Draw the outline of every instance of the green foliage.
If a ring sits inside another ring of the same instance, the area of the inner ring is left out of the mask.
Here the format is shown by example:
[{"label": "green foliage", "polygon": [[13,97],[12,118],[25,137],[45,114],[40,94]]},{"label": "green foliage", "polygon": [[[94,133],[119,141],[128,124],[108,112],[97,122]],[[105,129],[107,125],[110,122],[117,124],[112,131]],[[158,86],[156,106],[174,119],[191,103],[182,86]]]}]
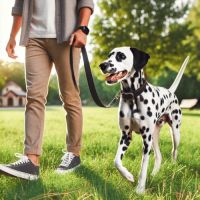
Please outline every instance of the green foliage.
[{"label": "green foliage", "polygon": [[[176,163],[173,163],[171,159],[172,141],[169,128],[166,124],[159,133],[159,144],[162,156],[162,162],[160,171],[154,176],[151,175],[154,164],[154,153],[152,148],[147,174],[146,191],[144,195],[137,195],[135,192],[138,182],[138,175],[141,167],[142,151],[142,140],[140,135],[133,133],[133,140],[123,158],[123,164],[134,176],[135,182],[132,183],[122,177],[118,171],[114,166],[114,160],[119,142],[120,136],[120,131],[118,125],[118,108],[113,108],[107,109],[91,107],[83,107],[83,113],[84,123],[83,130],[82,149],[80,153],[82,163],[80,167],[74,172],[63,175],[54,174],[54,171],[61,162],[62,151],[65,147],[66,128],[65,119],[65,110],[61,107],[47,107],[45,119],[45,126],[43,144],[43,154],[40,158],[40,178],[36,181],[29,181],[11,177],[0,175],[0,197],[5,200],[18,199],[30,199],[35,200],[42,199],[91,200],[132,200],[139,199],[151,200],[160,199],[167,200],[200,199],[200,176],[199,143],[200,137],[199,133],[200,125],[199,121],[200,111],[196,110],[191,111],[183,110],[183,120],[181,126],[181,140],[178,149],[178,158]],[[24,129],[24,111],[0,111],[0,136],[1,140],[0,157],[0,163],[7,164],[19,160],[13,156],[15,152],[23,153]]]},{"label": "green foliage", "polygon": [[[200,82],[197,80],[197,76],[193,75],[190,77],[183,75],[183,76],[177,89],[175,93],[177,96],[179,100],[180,103],[182,99],[192,99],[196,98],[200,99]],[[177,75],[177,72],[175,72],[167,68],[166,68],[164,69],[163,70],[163,74],[160,76],[156,78],[154,77],[150,77],[150,81],[153,85],[158,86],[164,87],[166,88],[170,88],[170,87],[174,81]]]},{"label": "green foliage", "polygon": [[59,96],[59,92],[57,79],[57,75],[55,73],[53,76],[52,74],[49,82],[48,90],[47,101],[47,105],[61,105],[62,103]]},{"label": "green foliage", "polygon": [[26,90],[25,81],[24,68],[24,64],[22,63],[17,62],[13,62],[9,63],[10,62],[3,62],[1,59],[0,61],[0,91],[1,91],[6,82],[10,81],[14,81],[16,83],[21,86],[24,91]]},{"label": "green foliage", "polygon": [[197,0],[196,4],[194,4],[190,11],[189,17],[187,18],[186,23],[189,22],[191,23],[189,27],[193,29],[193,34],[190,36],[188,36],[186,41],[184,42],[188,44],[192,47],[191,50],[191,54],[189,66],[190,72],[190,74],[195,74],[200,82],[200,33],[200,25],[199,21],[200,17],[200,0]]},{"label": "green foliage", "polygon": [[[184,59],[190,50],[190,46],[182,42],[186,40],[186,36],[190,36],[193,30],[189,28],[190,22],[183,24],[178,24],[178,20],[183,17],[188,10],[188,4],[182,5],[180,7],[175,5],[176,0],[168,0],[164,1],[156,0],[149,1],[141,0],[135,0],[134,2],[131,0],[123,1],[125,0],[101,0],[98,4],[102,13],[102,15],[95,18],[92,35],[93,38],[91,44],[95,45],[92,51],[94,58],[92,65],[98,75],[98,79],[100,77],[99,68],[96,67],[104,60],[107,59],[107,55],[114,47],[127,46],[135,47],[150,54],[151,58],[145,70],[148,76],[157,76],[161,74],[161,69],[167,66],[173,69],[177,69],[179,66],[177,64]],[[174,65],[169,65],[170,62]]]}]

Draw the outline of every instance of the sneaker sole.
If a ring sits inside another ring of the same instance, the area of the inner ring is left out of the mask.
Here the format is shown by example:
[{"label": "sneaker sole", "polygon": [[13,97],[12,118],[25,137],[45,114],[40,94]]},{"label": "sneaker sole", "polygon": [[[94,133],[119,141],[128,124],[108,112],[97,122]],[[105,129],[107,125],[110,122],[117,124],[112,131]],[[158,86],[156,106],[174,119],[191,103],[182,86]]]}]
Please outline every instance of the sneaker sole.
[{"label": "sneaker sole", "polygon": [[54,172],[58,174],[65,174],[75,170],[77,168],[81,166],[81,164],[77,165],[76,167],[66,170],[62,170],[56,169]]},{"label": "sneaker sole", "polygon": [[39,177],[39,175],[34,175],[23,172],[18,171],[10,168],[3,165],[0,165],[0,173],[8,176],[14,177],[18,177],[23,179],[32,180],[37,180]]}]

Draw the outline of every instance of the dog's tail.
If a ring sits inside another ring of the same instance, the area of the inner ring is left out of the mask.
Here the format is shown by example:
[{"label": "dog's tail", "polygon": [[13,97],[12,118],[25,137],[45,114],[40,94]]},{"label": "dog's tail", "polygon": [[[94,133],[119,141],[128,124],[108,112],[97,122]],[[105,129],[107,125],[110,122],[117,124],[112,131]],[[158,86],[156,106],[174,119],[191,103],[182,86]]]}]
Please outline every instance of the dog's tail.
[{"label": "dog's tail", "polygon": [[189,56],[187,56],[187,57],[182,65],[182,66],[175,80],[169,89],[170,91],[170,92],[174,93],[176,90],[178,86],[183,74],[189,59]]}]

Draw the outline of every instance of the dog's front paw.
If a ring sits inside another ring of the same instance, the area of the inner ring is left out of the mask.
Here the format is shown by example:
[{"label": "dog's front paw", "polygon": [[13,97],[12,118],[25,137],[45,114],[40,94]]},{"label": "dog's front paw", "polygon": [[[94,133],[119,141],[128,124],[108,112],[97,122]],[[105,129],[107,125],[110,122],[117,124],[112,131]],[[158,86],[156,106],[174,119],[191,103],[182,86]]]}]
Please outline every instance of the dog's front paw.
[{"label": "dog's front paw", "polygon": [[132,182],[134,182],[134,178],[132,174],[126,169],[128,168],[122,167],[119,169],[118,169],[121,175],[127,179],[128,180]]},{"label": "dog's front paw", "polygon": [[145,187],[137,186],[136,191],[137,194],[144,194],[145,190]]}]

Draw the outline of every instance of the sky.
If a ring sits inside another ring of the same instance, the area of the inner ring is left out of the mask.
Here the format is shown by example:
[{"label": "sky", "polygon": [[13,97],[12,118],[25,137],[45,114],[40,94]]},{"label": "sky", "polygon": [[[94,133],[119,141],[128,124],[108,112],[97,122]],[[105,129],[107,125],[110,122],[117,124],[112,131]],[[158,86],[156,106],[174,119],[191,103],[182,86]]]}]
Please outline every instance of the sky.
[{"label": "sky", "polygon": [[[15,60],[14,60],[8,57],[6,52],[5,50],[8,40],[9,40],[10,32],[11,31],[13,18],[11,14],[11,10],[14,5],[15,0],[0,0],[0,59],[2,59],[9,62],[12,62],[16,61],[24,63],[25,59],[25,47],[21,47],[19,46],[20,32],[18,34],[16,38],[16,42],[17,44],[15,48],[15,54],[19,57]],[[95,8],[95,14],[92,15],[90,19],[89,28],[91,31],[92,24],[96,14],[98,15],[102,14],[100,12],[100,10],[97,5],[97,1],[99,0],[94,0]],[[87,38],[87,43],[86,48],[88,52],[89,52],[91,47],[92,46],[88,45],[91,39],[91,38],[89,35]],[[188,1],[188,0],[177,0],[176,2],[178,6],[179,5],[183,2]],[[90,62],[92,59],[92,55],[89,53],[88,54]],[[82,58],[80,62],[80,67],[84,65],[83,64]],[[53,74],[55,74],[55,69],[53,66],[52,73]],[[196,1],[194,0],[189,0],[191,1]]]},{"label": "sky", "polygon": [[[15,53],[18,57],[16,60],[9,58],[6,51],[5,51],[7,43],[9,39],[13,21],[13,16],[12,18],[11,12],[12,8],[14,5],[15,0],[0,0],[0,59],[10,62],[12,62],[16,61],[24,63],[25,61],[25,47],[21,47],[19,46],[20,34],[21,30],[18,34],[16,38],[16,42],[17,44],[15,48]],[[97,0],[94,0],[95,8],[95,13],[99,15],[100,11],[97,5]],[[87,51],[90,51],[90,46],[88,45],[91,39],[91,38],[88,34],[86,47]],[[90,19],[89,28],[91,30],[92,23],[95,17],[95,14],[93,14]],[[55,74],[56,73],[55,68],[54,66],[51,73],[51,74]],[[92,58],[92,56],[89,52],[88,54],[89,59],[91,62]],[[82,58],[80,62],[80,67],[84,65],[83,64]]]}]

